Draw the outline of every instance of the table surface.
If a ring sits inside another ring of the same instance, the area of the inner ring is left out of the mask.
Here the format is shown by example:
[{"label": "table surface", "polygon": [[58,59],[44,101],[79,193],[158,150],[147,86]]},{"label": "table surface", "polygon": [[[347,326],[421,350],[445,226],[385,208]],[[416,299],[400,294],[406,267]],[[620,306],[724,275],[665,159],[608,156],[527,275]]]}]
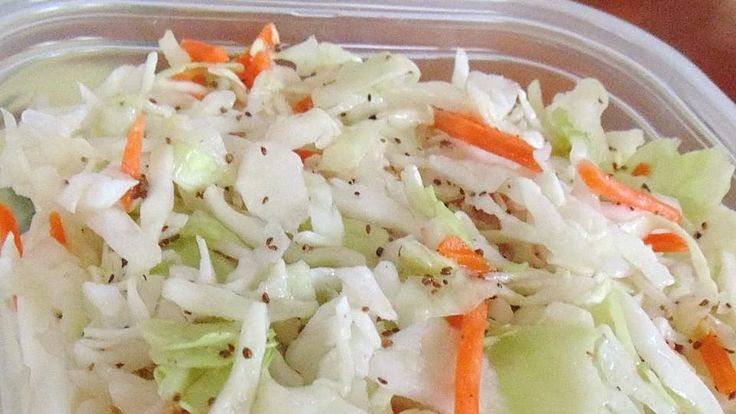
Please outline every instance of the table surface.
[{"label": "table surface", "polygon": [[736,101],[736,0],[580,0],[581,2],[622,18],[646,30],[679,50],[703,70],[732,100]]}]

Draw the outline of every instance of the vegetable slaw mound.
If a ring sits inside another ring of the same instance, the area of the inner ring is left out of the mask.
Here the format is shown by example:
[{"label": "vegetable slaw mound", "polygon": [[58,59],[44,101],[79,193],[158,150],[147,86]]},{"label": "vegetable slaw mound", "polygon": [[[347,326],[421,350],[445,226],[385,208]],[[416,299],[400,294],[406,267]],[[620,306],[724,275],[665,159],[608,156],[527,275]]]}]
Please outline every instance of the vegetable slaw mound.
[{"label": "vegetable slaw mound", "polygon": [[545,106],[538,81],[525,88],[504,77],[470,70],[468,55],[458,49],[451,81],[420,81],[420,69],[405,56],[383,52],[366,58],[313,38],[283,49],[275,26],[269,23],[240,55],[192,38],[179,41],[168,31],[158,42],[168,67],[157,72],[159,53],[151,52],[141,66],[120,66],[94,91],[80,84],[81,103],[66,108],[35,104],[16,117],[4,110],[0,157],[0,237],[0,396],[3,413],[269,413],[458,413],[736,413],[736,241],[736,213],[721,204],[735,170],[721,147],[680,154],[677,139],[647,138],[640,130],[604,131],[600,120],[610,98],[600,82],[585,78]]}]

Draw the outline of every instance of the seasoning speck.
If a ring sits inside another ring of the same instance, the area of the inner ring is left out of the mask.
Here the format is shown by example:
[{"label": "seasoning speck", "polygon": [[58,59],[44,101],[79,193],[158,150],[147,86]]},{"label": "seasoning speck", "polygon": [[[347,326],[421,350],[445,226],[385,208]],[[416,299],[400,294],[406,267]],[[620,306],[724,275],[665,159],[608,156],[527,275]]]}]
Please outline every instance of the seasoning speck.
[{"label": "seasoning speck", "polygon": [[269,197],[268,196],[264,196],[261,202],[262,204],[266,204],[269,200]]},{"label": "seasoning speck", "polygon": [[263,156],[267,155],[267,149],[265,147],[261,146],[260,149]]},{"label": "seasoning speck", "polygon": [[252,358],[253,354],[252,350],[250,348],[246,347],[244,347],[242,351],[242,354],[245,359],[249,359]]},{"label": "seasoning speck", "polygon": [[383,385],[387,385],[389,383],[386,380],[380,377],[377,377],[377,381],[381,384]]},{"label": "seasoning speck", "polygon": [[380,246],[376,249],[375,255],[376,253],[376,256],[381,257],[384,251],[384,248]]},{"label": "seasoning speck", "polygon": [[267,292],[264,292],[261,297],[262,302],[266,303],[266,304],[270,303],[270,298]]},{"label": "seasoning speck", "polygon": [[225,162],[229,164],[233,162],[234,158],[233,154],[229,153],[228,152],[225,156]]}]

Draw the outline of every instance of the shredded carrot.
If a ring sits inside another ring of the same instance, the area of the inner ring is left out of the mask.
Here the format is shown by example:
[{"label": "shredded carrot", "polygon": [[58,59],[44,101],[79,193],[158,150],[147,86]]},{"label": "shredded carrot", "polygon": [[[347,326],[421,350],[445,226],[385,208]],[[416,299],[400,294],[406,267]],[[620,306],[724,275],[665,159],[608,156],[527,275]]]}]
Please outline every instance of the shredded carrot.
[{"label": "shredded carrot", "polygon": [[263,71],[268,69],[272,66],[273,58],[273,53],[276,47],[280,42],[280,38],[277,29],[273,23],[268,23],[261,31],[258,36],[249,49],[248,52],[236,59],[236,62],[240,63],[245,67],[244,71],[240,73],[239,77],[249,89],[252,87],[256,77]]},{"label": "shredded carrot", "polygon": [[736,371],[727,352],[716,335],[711,333],[700,339],[701,346],[698,348],[717,390],[722,393],[730,397],[736,393]]},{"label": "shredded carrot", "polygon": [[294,151],[301,159],[303,163],[307,158],[320,153],[318,150],[306,149],[295,149]]},{"label": "shredded carrot", "polygon": [[298,101],[292,105],[292,109],[294,113],[303,113],[308,111],[313,108],[314,105],[311,96],[306,96],[306,97]]},{"label": "shredded carrot", "polygon": [[675,222],[679,222],[682,217],[682,213],[675,208],[657,199],[648,193],[634,190],[619,182],[610,175],[603,172],[592,162],[585,160],[578,163],[577,170],[583,180],[590,190],[598,195],[607,199],[610,201],[619,203],[656,214]]},{"label": "shredded carrot", "polygon": [[541,168],[534,158],[534,148],[518,136],[503,132],[493,127],[486,125],[475,119],[466,115],[442,110],[434,108],[434,126],[448,134],[469,144],[508,159],[534,172],[542,172]]},{"label": "shredded carrot", "polygon": [[686,241],[676,233],[668,232],[664,233],[649,233],[643,240],[644,243],[651,246],[653,251],[663,253],[685,252],[688,251],[688,246]]},{"label": "shredded carrot", "polygon": [[462,325],[463,315],[450,315],[445,317],[446,321],[454,328],[456,329],[460,329],[461,325]]},{"label": "shredded carrot", "polygon": [[649,164],[645,163],[640,163],[636,165],[632,171],[631,175],[634,176],[649,176],[651,172],[651,168]]},{"label": "shredded carrot", "polygon": [[65,230],[64,229],[60,214],[56,211],[52,211],[49,216],[49,223],[50,227],[49,232],[50,236],[57,240],[60,243],[64,245],[66,244]]},{"label": "shredded carrot", "polygon": [[483,355],[483,344],[487,322],[488,310],[488,303],[485,301],[463,316],[460,328],[460,337],[457,351],[455,371],[455,414],[479,414],[479,397]]},{"label": "shredded carrot", "polygon": [[9,233],[13,233],[14,243],[18,252],[22,257],[23,253],[23,248],[19,230],[14,214],[11,209],[0,202],[0,241],[3,245]]},{"label": "shredded carrot", "polygon": [[[275,49],[280,42],[280,37],[278,32],[274,23],[267,23],[262,29],[258,36],[256,41],[261,40],[265,49]],[[261,50],[251,50],[252,55],[254,55]]]},{"label": "shredded carrot", "polygon": [[486,259],[482,255],[471,249],[467,245],[463,240],[456,236],[449,236],[442,241],[438,247],[438,252],[443,256],[453,260],[464,267],[471,272],[481,274],[491,272],[492,268]]},{"label": "shredded carrot", "polygon": [[215,63],[224,63],[229,61],[229,57],[226,51],[219,47],[201,41],[190,39],[183,39],[180,43],[181,47],[188,53],[192,60],[196,62]]},{"label": "shredded carrot", "polygon": [[252,88],[252,87],[257,76],[262,72],[268,69],[272,66],[272,50],[264,50],[251,57],[248,55],[244,55],[239,62],[244,64],[245,70],[240,74],[240,78],[248,88]]},{"label": "shredded carrot", "polygon": [[177,81],[186,81],[196,83],[205,86],[207,83],[207,68],[197,67],[199,68],[191,68],[183,71],[172,76],[171,75],[171,79]]},{"label": "shredded carrot", "polygon": [[[121,164],[121,170],[135,179],[141,179],[141,159],[143,142],[145,127],[145,114],[140,114],[133,123],[128,133],[127,141]],[[125,194],[121,200],[126,211],[132,211],[135,192],[132,188]]]}]

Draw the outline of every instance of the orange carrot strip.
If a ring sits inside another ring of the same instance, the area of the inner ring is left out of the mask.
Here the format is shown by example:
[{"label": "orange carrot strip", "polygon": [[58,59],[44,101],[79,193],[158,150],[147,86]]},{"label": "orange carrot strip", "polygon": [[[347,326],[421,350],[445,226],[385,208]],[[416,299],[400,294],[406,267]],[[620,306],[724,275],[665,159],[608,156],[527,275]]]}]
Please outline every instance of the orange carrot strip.
[{"label": "orange carrot strip", "polygon": [[688,246],[686,241],[676,233],[669,232],[665,233],[649,233],[643,240],[644,243],[651,246],[653,251],[663,253],[685,252],[688,251]]},{"label": "orange carrot strip", "polygon": [[454,328],[456,329],[460,329],[462,325],[463,317],[463,315],[450,315],[445,317],[446,321]]},{"label": "orange carrot strip", "polygon": [[600,196],[612,201],[653,213],[675,222],[679,222],[682,217],[682,213],[675,208],[659,200],[645,192],[634,190],[619,182],[610,175],[603,172],[592,162],[588,160],[582,160],[577,167],[578,172],[585,183],[590,190]]},{"label": "orange carrot strip", "polygon": [[472,145],[510,160],[534,172],[542,172],[541,168],[533,156],[534,148],[518,136],[503,132],[493,127],[484,124],[468,116],[434,108],[434,126],[451,136]]},{"label": "orange carrot strip", "polygon": [[464,267],[471,272],[481,274],[490,272],[493,269],[485,258],[468,247],[463,240],[456,236],[449,236],[442,241],[438,247],[438,252],[443,256],[453,260]]},{"label": "orange carrot strip", "polygon": [[649,176],[651,172],[651,168],[649,164],[645,163],[640,163],[636,165],[632,171],[631,175],[634,176]]},{"label": "orange carrot strip", "polygon": [[191,68],[183,71],[172,76],[170,79],[177,81],[186,81],[196,83],[205,86],[207,83],[207,68],[197,67],[199,68]]},{"label": "orange carrot strip", "polygon": [[[252,88],[252,87],[257,76],[262,72],[268,69],[272,66],[272,54],[271,50],[264,50],[249,59],[244,59],[239,62],[244,64],[245,70],[240,74],[240,78],[248,88]],[[247,64],[242,62],[246,60],[249,61]]]},{"label": "orange carrot strip", "polygon": [[292,109],[294,113],[303,113],[308,111],[313,108],[314,105],[311,96],[306,96],[306,97],[298,101],[292,105]]},{"label": "orange carrot strip", "polygon": [[12,233],[14,238],[14,243],[18,252],[22,257],[23,253],[23,248],[19,230],[14,214],[11,209],[0,202],[0,243],[4,244],[4,243],[7,238],[8,234]]},{"label": "orange carrot strip", "polygon": [[488,303],[485,301],[462,317],[462,322],[460,328],[460,337],[457,350],[455,373],[455,414],[479,414],[479,397],[483,355],[483,344],[487,322],[488,310]]},{"label": "orange carrot strip", "polygon": [[273,51],[280,42],[280,38],[277,29],[273,23],[268,23],[261,31],[258,36],[249,49],[248,52],[236,59],[236,63],[241,63],[245,69],[238,75],[248,88],[252,87],[255,79],[261,72],[268,69],[272,66],[273,56]]},{"label": "orange carrot strip", "polygon": [[[121,170],[135,179],[141,179],[141,159],[145,125],[145,114],[140,114],[136,119],[130,128],[121,164]],[[121,200],[126,211],[131,211],[133,207],[134,197],[134,192],[132,188],[125,194]]]},{"label": "orange carrot strip", "polygon": [[183,39],[180,43],[181,47],[188,53],[192,60],[196,62],[217,63],[224,63],[229,61],[229,57],[226,51],[221,48],[201,41],[190,39]]},{"label": "orange carrot strip", "polygon": [[716,335],[711,333],[700,339],[701,346],[698,348],[717,390],[723,394],[731,397],[736,391],[736,372],[730,358],[728,353],[724,348]]},{"label": "orange carrot strip", "polygon": [[56,240],[63,245],[67,244],[66,243],[65,231],[63,225],[60,214],[56,211],[52,211],[49,216],[49,221],[50,227],[49,232],[50,236]]},{"label": "orange carrot strip", "polygon": [[[256,40],[262,40],[264,48],[273,50],[280,42],[280,37],[278,32],[274,23],[269,23],[263,27]],[[254,55],[261,50],[252,50],[252,55]]]}]

